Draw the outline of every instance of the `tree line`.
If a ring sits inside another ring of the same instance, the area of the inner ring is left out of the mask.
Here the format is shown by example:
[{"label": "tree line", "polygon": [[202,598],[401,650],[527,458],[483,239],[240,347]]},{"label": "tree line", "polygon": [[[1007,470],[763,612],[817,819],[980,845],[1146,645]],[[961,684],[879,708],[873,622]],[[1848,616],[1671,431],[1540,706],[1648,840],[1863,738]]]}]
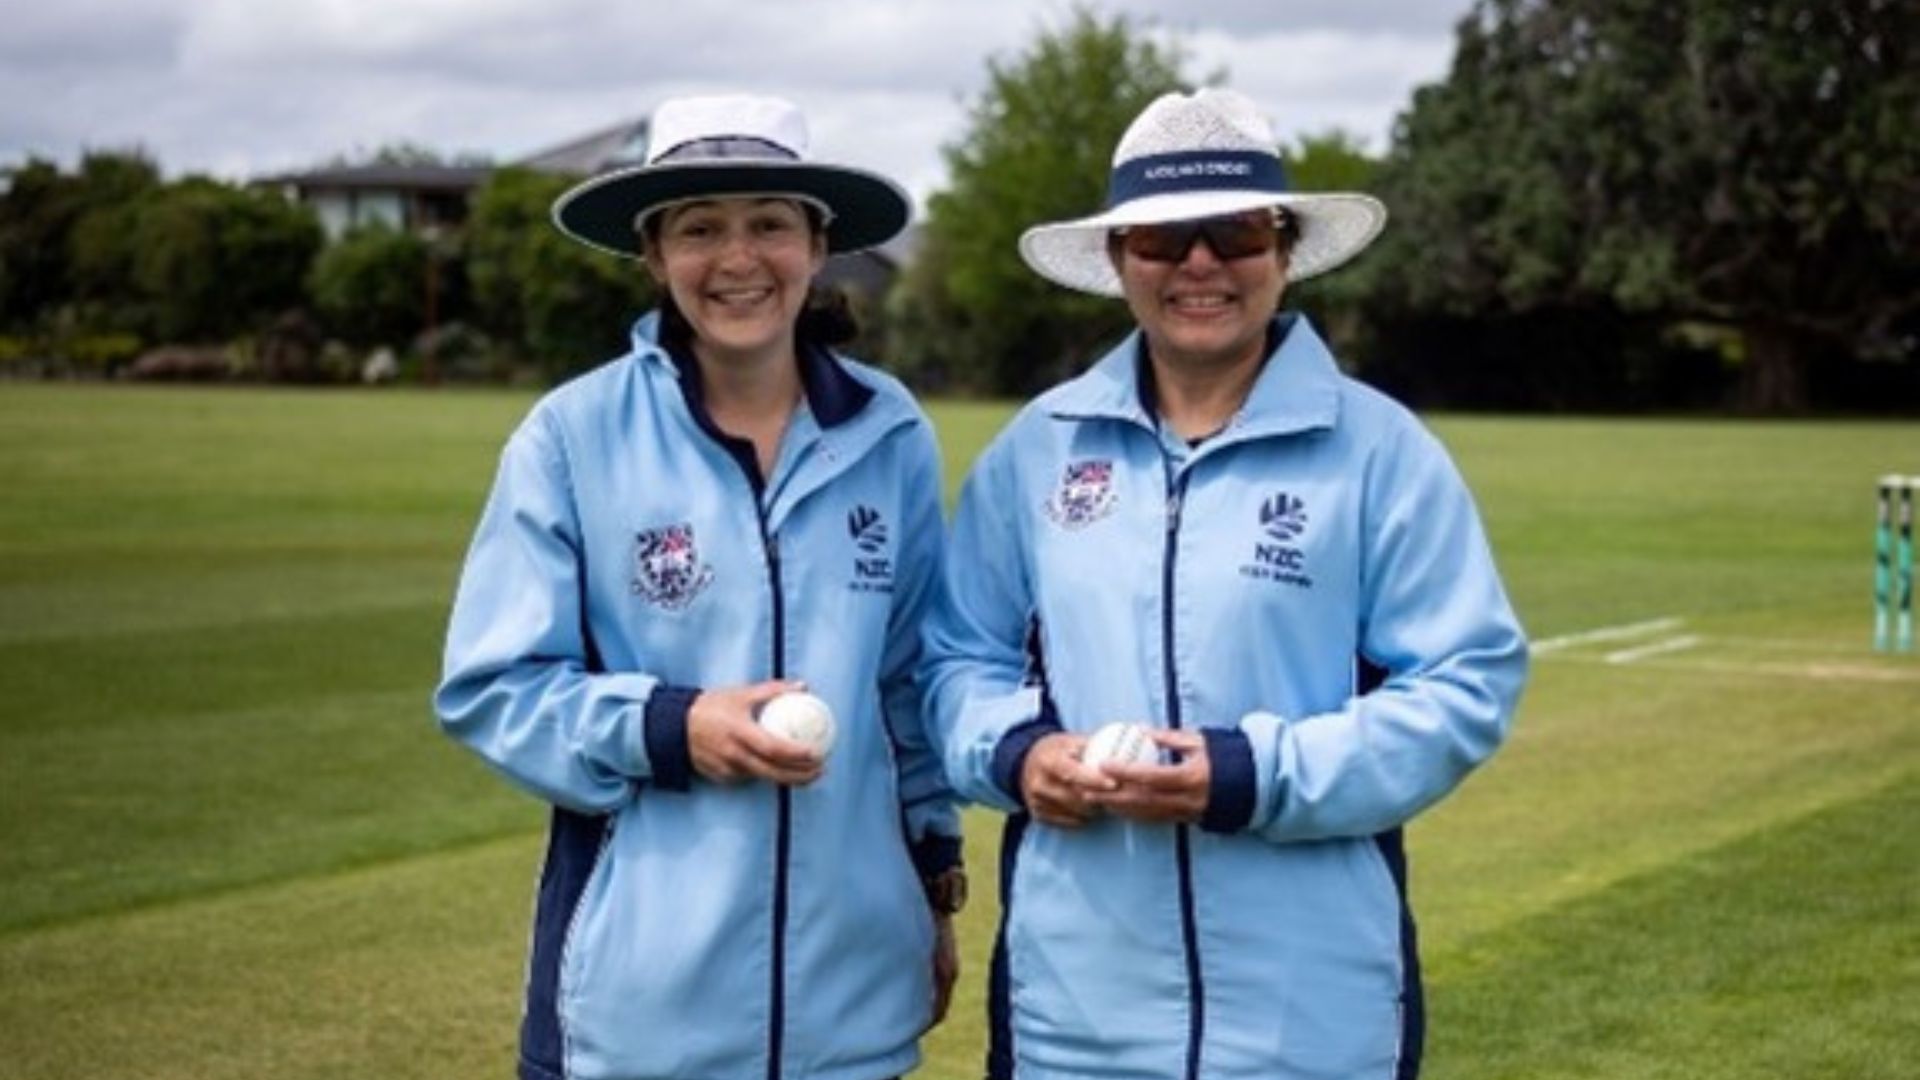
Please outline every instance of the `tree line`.
[{"label": "tree line", "polygon": [[[1382,241],[1347,270],[1290,291],[1356,373],[1417,404],[1473,409],[1920,408],[1920,70],[1913,65],[1920,6],[1904,0],[1478,0],[1455,28],[1455,56],[1445,79],[1414,92],[1381,155],[1334,131],[1281,147],[1296,188],[1372,191],[1393,215]],[[311,215],[273,193],[193,178],[167,182],[139,155],[97,153],[69,173],[40,160],[14,170],[0,196],[0,364],[109,372],[158,342],[224,343],[228,363],[246,375],[312,379],[351,377],[366,349],[389,344],[416,377],[563,377],[620,351],[627,322],[653,300],[643,271],[563,240],[548,224],[548,206],[568,180],[515,169],[496,171],[474,197],[465,229],[439,241],[376,228],[326,243]],[[1125,307],[1039,283],[1019,261],[1014,241],[1032,223],[1084,215],[1100,207],[1111,151],[1125,125],[1157,94],[1228,80],[1226,71],[1195,76],[1179,37],[1080,7],[1017,54],[994,58],[960,136],[944,148],[949,182],[930,198],[914,254],[884,297],[863,298],[864,350],[926,391],[1025,396],[1079,369],[1128,329]]]},{"label": "tree line", "polygon": [[313,213],[273,191],[195,177],[169,181],[140,153],[98,152],[85,156],[71,172],[37,159],[13,171],[0,198],[0,371],[61,376],[106,376],[128,371],[144,356],[159,358],[154,375],[309,382],[358,380],[370,351],[387,346],[413,378],[501,379],[523,371],[552,381],[620,349],[622,323],[653,302],[650,287],[634,267],[598,257],[556,235],[547,223],[548,207],[570,180],[521,169],[499,169],[475,194],[466,225],[457,235],[435,239],[384,226],[360,227],[329,243]]},{"label": "tree line", "polygon": [[[1572,410],[1886,408],[1920,410],[1920,68],[1914,63],[1920,6],[1904,0],[1478,0],[1455,28],[1455,56],[1446,79],[1418,90],[1399,117],[1384,157],[1372,159],[1336,133],[1282,149],[1296,188],[1370,191],[1385,200],[1392,217],[1381,242],[1348,269],[1290,291],[1289,302],[1313,315],[1357,374],[1421,405]],[[1079,9],[1068,26],[1009,61],[995,61],[964,136],[946,149],[951,185],[930,201],[924,248],[889,306],[898,335],[891,353],[910,370],[973,389],[1027,394],[1086,364],[1127,324],[1120,306],[1038,286],[1019,264],[1013,241],[1028,223],[1080,216],[1098,209],[1111,150],[1128,121],[1157,94],[1193,87],[1180,49]]]}]

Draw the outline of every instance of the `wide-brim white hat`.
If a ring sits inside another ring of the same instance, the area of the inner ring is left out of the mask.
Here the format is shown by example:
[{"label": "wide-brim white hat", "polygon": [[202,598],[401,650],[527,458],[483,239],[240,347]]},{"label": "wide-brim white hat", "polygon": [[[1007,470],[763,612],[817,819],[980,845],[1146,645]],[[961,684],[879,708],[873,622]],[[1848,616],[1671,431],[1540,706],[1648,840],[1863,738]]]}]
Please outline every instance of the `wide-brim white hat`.
[{"label": "wide-brim white hat", "polygon": [[1288,263],[1288,279],[1297,281],[1333,270],[1356,256],[1378,236],[1388,219],[1385,205],[1368,194],[1340,192],[1312,193],[1290,191],[1270,124],[1251,100],[1231,90],[1208,88],[1192,94],[1166,94],[1152,102],[1126,130],[1114,154],[1106,210],[1092,216],[1031,227],[1018,242],[1022,257],[1036,273],[1068,288],[1103,296],[1122,296],[1122,286],[1110,256],[1108,239],[1115,228],[1206,218],[1265,207],[1282,206],[1295,217],[1300,229]]},{"label": "wide-brim white hat", "polygon": [[824,212],[827,249],[834,254],[856,251],[882,244],[905,227],[911,210],[907,194],[890,179],[862,169],[808,160],[808,133],[803,115],[794,104],[777,98],[743,95],[673,98],[659,105],[650,119],[645,163],[592,177],[561,195],[553,205],[553,221],[564,233],[590,246],[628,257],[641,257],[640,226],[647,217],[676,203],[723,197],[791,197],[810,203]]}]

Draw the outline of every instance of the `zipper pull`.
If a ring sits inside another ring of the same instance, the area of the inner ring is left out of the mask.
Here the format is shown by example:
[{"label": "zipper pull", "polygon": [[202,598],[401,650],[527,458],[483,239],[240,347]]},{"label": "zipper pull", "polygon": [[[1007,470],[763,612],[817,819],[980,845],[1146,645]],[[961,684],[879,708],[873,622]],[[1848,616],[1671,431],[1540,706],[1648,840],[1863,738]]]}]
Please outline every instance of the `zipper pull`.
[{"label": "zipper pull", "polygon": [[1177,488],[1169,492],[1166,505],[1166,513],[1167,531],[1171,533],[1178,530],[1182,508],[1182,492]]}]

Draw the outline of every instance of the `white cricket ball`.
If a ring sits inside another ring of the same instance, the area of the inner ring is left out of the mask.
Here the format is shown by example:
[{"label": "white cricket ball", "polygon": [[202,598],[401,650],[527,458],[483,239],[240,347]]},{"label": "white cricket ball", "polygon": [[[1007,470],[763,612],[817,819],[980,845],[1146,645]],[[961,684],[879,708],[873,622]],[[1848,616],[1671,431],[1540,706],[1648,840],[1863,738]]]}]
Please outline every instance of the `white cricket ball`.
[{"label": "white cricket ball", "polygon": [[823,758],[830,752],[836,737],[836,723],[830,708],[818,697],[804,691],[788,691],[773,698],[762,706],[757,720],[765,729],[807,747]]},{"label": "white cricket ball", "polygon": [[1148,728],[1142,724],[1131,722],[1112,722],[1096,730],[1085,744],[1081,756],[1082,763],[1091,768],[1097,768],[1107,762],[1126,764],[1157,764],[1161,762],[1160,749],[1150,736]]}]

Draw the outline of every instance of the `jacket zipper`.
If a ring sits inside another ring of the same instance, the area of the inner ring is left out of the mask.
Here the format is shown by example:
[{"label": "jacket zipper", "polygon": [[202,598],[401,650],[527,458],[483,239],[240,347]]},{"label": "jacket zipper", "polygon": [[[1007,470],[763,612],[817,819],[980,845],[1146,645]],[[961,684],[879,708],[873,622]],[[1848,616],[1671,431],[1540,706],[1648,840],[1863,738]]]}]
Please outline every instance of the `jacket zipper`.
[{"label": "jacket zipper", "polygon": [[[1182,934],[1188,980],[1189,1024],[1186,1072],[1187,1080],[1198,1080],[1201,1046],[1205,1020],[1204,989],[1198,947],[1192,880],[1189,825],[1175,825],[1175,844]],[[1188,474],[1174,475],[1172,463],[1163,456],[1167,493],[1163,557],[1162,610],[1163,666],[1168,726],[1180,730],[1182,722],[1175,657],[1174,603],[1178,537]]]},{"label": "jacket zipper", "polygon": [[[791,841],[791,790],[778,784],[772,904],[767,1080],[781,1080],[784,1034],[785,933],[789,902],[789,868]],[[779,548],[770,528],[765,499],[767,485],[750,442],[726,435],[705,416],[704,408],[690,404],[696,425],[716,441],[741,470],[748,483],[756,515],[757,529],[765,557],[772,604],[771,678],[785,678],[784,631],[784,599]]]},{"label": "jacket zipper", "polygon": [[[789,869],[791,824],[791,790],[785,785],[777,785],[776,852],[772,905],[772,946],[770,988],[769,1052],[766,1080],[780,1080],[784,1034],[785,931],[788,913]],[[767,564],[772,603],[772,675],[774,679],[785,678],[784,637],[784,600],[778,543],[769,530],[760,483],[754,485],[757,520]]]},{"label": "jacket zipper", "polygon": [[[772,901],[767,1080],[780,1080],[784,1035],[785,928],[787,919],[791,800],[790,791],[784,784],[777,787],[776,842]],[[779,548],[771,531],[764,501],[766,485],[756,462],[728,449],[747,479],[755,511],[757,530],[765,558],[772,607],[771,678],[784,678],[784,603]]]}]

